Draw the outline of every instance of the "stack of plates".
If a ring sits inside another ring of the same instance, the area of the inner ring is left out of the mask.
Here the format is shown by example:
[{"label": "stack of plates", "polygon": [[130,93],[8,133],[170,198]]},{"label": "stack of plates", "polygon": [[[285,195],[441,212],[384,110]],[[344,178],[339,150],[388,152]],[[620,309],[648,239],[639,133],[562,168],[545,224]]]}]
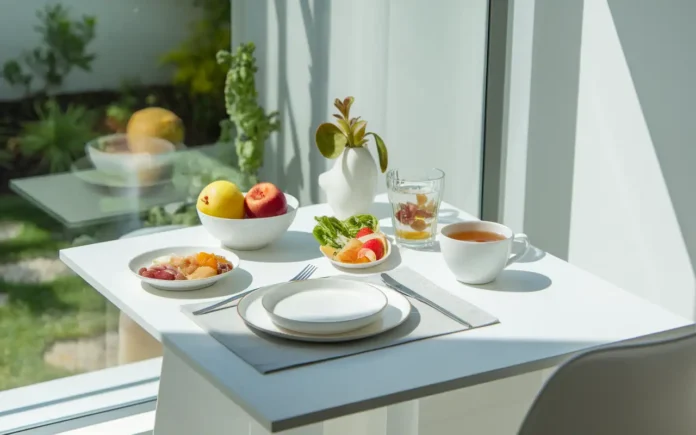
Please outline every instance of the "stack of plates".
[{"label": "stack of plates", "polygon": [[373,336],[397,327],[407,319],[411,309],[409,301],[401,294],[388,288],[345,279],[325,278],[279,284],[253,292],[244,297],[238,305],[238,311],[242,319],[250,326],[266,333],[285,338],[303,341],[326,342],[349,341]]}]

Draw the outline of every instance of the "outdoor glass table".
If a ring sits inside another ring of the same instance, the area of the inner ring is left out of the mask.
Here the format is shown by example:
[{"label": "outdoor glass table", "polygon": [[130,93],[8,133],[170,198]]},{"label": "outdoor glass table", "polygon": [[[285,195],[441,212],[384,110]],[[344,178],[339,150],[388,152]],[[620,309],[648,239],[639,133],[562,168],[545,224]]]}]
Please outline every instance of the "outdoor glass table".
[{"label": "outdoor glass table", "polygon": [[[68,229],[78,229],[95,225],[113,223],[122,224],[126,221],[132,221],[130,227],[123,225],[124,232],[135,229],[139,226],[139,218],[153,207],[187,200],[190,193],[181,189],[181,185],[185,185],[190,182],[186,175],[181,175],[177,180],[178,189],[173,183],[163,183],[150,187],[144,188],[139,192],[135,189],[110,189],[85,181],[91,178],[79,173],[97,172],[92,169],[15,179],[10,182],[11,189],[53,217]],[[234,171],[217,160],[218,155],[225,146],[209,145],[189,149],[177,152],[177,161],[183,163],[189,161],[203,167],[208,173],[212,167]],[[177,177],[177,165],[173,177]]]},{"label": "outdoor glass table", "polygon": [[[542,372],[576,353],[598,346],[650,335],[673,334],[692,327],[692,323],[610,284],[551,255],[535,252],[509,268],[494,283],[478,286],[463,285],[454,279],[437,251],[398,250],[386,263],[369,272],[382,272],[402,263],[420,272],[440,286],[500,318],[499,324],[263,375],[204,332],[180,310],[182,305],[218,299],[246,288],[287,280],[309,262],[320,266],[314,277],[341,273],[322,257],[311,234],[315,216],[332,214],[327,204],[301,207],[289,232],[274,245],[255,252],[239,252],[242,263],[234,278],[198,292],[174,293],[145,289],[125,266],[135,254],[158,247],[190,245],[218,246],[218,242],[199,227],[62,250],[60,259],[165,345],[154,434],[265,434],[271,432],[299,434],[387,434],[394,435],[466,433],[514,433],[543,380]],[[386,234],[390,233],[389,204],[382,194],[372,208]],[[441,215],[444,223],[474,217],[443,203]]]}]

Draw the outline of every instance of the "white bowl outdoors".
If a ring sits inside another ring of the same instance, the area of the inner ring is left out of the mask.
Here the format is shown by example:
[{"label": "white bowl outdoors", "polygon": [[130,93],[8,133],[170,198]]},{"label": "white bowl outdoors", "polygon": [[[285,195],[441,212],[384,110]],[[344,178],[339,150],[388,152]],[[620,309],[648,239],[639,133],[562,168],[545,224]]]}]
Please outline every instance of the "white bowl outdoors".
[{"label": "white bowl outdoors", "polygon": [[197,209],[198,215],[203,226],[213,237],[219,240],[226,247],[238,250],[257,250],[269,245],[279,239],[288,229],[294,220],[300,202],[293,196],[285,193],[288,208],[287,213],[275,217],[261,218],[231,219],[215,217],[206,214]]},{"label": "white bowl outdoors", "polygon": [[[131,259],[128,264],[129,270],[140,280],[154,287],[162,290],[179,291],[185,291],[201,289],[211,286],[217,282],[234,274],[240,263],[239,257],[234,253],[222,248],[205,246],[174,246],[149,251],[138,255]],[[208,278],[193,280],[163,280],[143,277],[137,273],[141,267],[147,267],[151,266],[154,259],[173,254],[183,256],[194,254],[198,252],[206,252],[225,257],[233,265],[233,269],[228,272]]]},{"label": "white bowl outdoors", "polygon": [[327,279],[320,279],[282,283],[270,288],[264,293],[261,303],[273,322],[283,328],[303,333],[321,335],[339,334],[362,328],[379,319],[388,303],[387,297],[377,287],[361,282],[344,279]]},{"label": "white bowl outdoors", "polygon": [[101,141],[116,140],[127,140],[126,134],[113,134],[115,135],[103,136],[87,143],[86,146],[86,153],[96,169],[104,172],[124,174],[134,174],[151,169],[162,168],[172,163],[174,158],[176,148],[172,143],[166,140],[158,138],[147,138],[156,146],[168,151],[158,154],[136,153],[116,153],[103,151],[99,147]]}]

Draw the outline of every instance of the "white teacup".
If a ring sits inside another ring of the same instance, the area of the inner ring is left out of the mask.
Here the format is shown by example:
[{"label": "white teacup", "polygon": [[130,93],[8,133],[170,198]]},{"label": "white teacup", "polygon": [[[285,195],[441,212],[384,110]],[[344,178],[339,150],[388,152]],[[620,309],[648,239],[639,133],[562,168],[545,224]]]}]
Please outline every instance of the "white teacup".
[{"label": "white teacup", "polygon": [[[498,223],[482,221],[469,221],[450,224],[441,229],[440,246],[446,264],[459,281],[470,284],[484,284],[492,281],[508,266],[521,258],[530,246],[526,234],[514,234],[510,228]],[[454,234],[472,231],[492,233],[500,236],[500,240],[484,241],[474,241],[460,240],[450,237]],[[511,256],[514,241],[524,245]]]}]

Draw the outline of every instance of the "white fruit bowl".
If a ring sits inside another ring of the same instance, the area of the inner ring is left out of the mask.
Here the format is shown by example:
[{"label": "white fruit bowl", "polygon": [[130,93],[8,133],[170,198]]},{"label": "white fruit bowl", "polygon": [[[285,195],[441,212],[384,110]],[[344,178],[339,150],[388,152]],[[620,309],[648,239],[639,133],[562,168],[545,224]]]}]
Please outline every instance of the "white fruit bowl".
[{"label": "white fruit bowl", "polygon": [[224,246],[232,249],[248,251],[257,250],[269,245],[282,237],[294,220],[300,202],[293,196],[285,193],[288,209],[285,214],[273,217],[263,218],[230,219],[211,216],[198,210],[198,215],[203,226],[213,237],[221,241]]},{"label": "white fruit bowl", "polygon": [[164,168],[172,163],[175,153],[175,147],[171,142],[158,138],[146,138],[153,149],[157,149],[159,154],[137,153],[133,153],[126,150],[121,152],[109,152],[105,151],[100,148],[102,142],[112,141],[121,143],[121,147],[128,143],[127,135],[123,134],[115,134],[96,139],[86,144],[86,152],[96,169],[100,171],[125,175],[135,175],[150,170],[154,170]]}]

